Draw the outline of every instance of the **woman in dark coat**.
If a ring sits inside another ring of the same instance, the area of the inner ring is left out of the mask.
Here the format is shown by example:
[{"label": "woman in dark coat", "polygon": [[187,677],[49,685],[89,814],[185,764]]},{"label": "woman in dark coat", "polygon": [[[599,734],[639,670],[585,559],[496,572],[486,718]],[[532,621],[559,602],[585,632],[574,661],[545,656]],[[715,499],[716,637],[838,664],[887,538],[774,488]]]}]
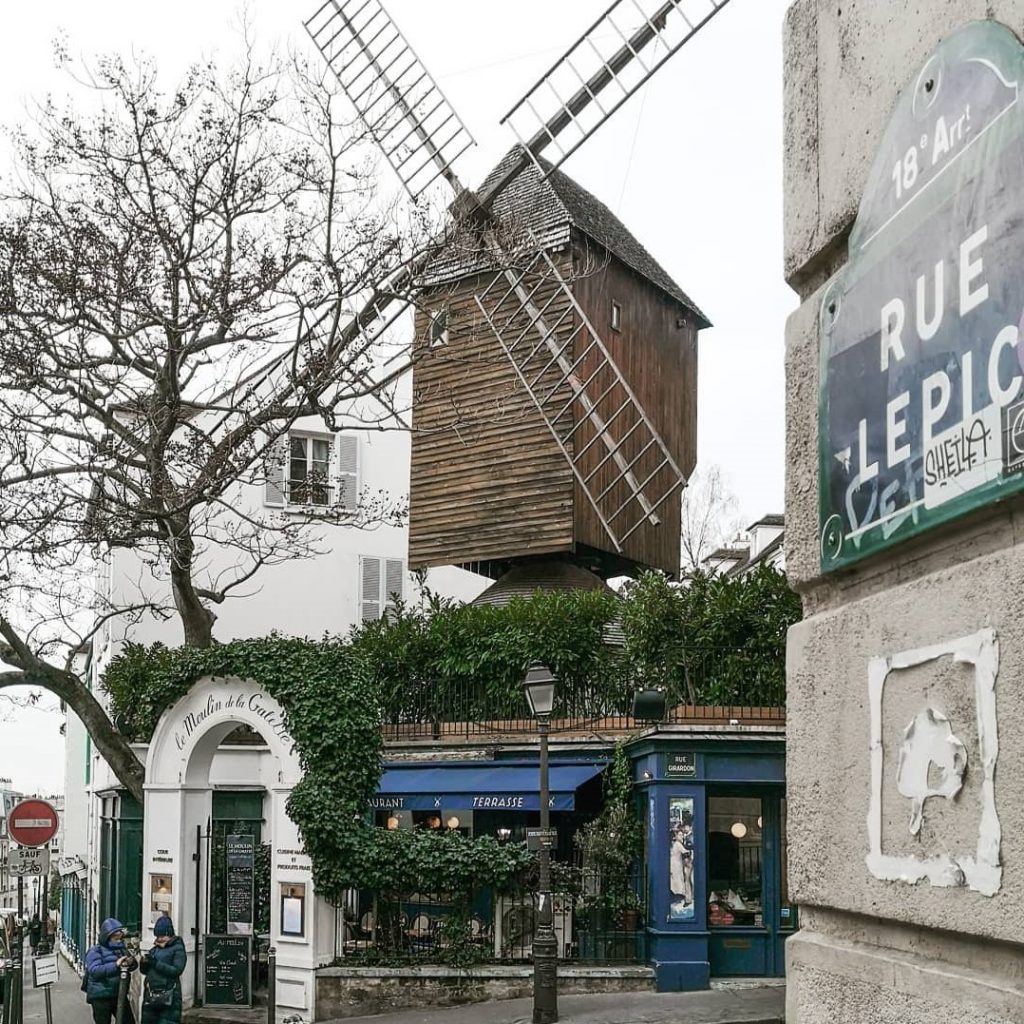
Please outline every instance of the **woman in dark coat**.
[{"label": "woman in dark coat", "polygon": [[171,919],[165,915],[158,919],[154,927],[154,947],[141,959],[140,970],[146,977],[142,1013],[142,1024],[181,1024],[182,1000],[180,977],[186,966],[186,951],[182,939],[175,935]]}]

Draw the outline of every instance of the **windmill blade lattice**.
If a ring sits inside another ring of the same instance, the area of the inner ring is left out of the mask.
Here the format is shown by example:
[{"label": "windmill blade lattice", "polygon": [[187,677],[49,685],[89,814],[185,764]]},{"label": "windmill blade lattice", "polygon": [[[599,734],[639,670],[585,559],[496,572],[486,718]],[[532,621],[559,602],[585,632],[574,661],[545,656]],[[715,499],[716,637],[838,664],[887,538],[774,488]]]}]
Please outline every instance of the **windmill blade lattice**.
[{"label": "windmill blade lattice", "polygon": [[617,0],[503,118],[536,162],[543,153],[548,162],[557,168],[645,83],[659,68],[725,6],[728,0]]},{"label": "windmill blade lattice", "polygon": [[476,143],[379,0],[327,0],[305,23],[306,29],[410,196],[415,200],[440,177],[445,178],[457,193],[463,191],[452,167],[456,160]]},{"label": "windmill blade lattice", "polygon": [[685,483],[685,478],[593,326],[546,251],[539,244],[523,266],[504,269],[474,300],[548,427],[616,550],[621,552],[628,537],[646,522],[659,525],[658,509]]}]

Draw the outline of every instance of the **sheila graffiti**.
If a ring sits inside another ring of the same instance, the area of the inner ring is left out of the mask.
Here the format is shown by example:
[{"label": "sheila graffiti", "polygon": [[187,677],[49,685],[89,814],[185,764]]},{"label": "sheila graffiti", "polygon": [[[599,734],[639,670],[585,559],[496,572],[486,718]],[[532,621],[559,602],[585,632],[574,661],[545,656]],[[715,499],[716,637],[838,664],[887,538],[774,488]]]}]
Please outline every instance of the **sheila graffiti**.
[{"label": "sheila graffiti", "polygon": [[669,801],[669,876],[670,897],[668,917],[670,921],[692,921],[695,915],[694,894],[694,843],[693,838],[694,810],[693,797],[672,797]]}]

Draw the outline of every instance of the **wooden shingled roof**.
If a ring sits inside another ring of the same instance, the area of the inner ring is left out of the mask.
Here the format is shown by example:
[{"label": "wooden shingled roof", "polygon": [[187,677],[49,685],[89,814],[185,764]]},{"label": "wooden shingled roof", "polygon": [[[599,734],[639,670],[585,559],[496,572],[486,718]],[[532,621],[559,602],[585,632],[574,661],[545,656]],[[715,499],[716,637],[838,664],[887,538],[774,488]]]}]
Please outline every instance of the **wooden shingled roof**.
[{"label": "wooden shingled roof", "polygon": [[[495,199],[493,212],[504,233],[512,238],[513,247],[531,234],[546,248],[554,249],[568,244],[571,229],[575,228],[695,315],[700,329],[711,326],[709,319],[609,208],[567,175],[546,165],[547,177],[533,162],[529,163]],[[421,282],[428,287],[437,286],[494,269],[477,243],[469,235],[457,236],[431,263]],[[491,172],[478,191],[483,194],[520,159],[521,148],[515,146]]]}]

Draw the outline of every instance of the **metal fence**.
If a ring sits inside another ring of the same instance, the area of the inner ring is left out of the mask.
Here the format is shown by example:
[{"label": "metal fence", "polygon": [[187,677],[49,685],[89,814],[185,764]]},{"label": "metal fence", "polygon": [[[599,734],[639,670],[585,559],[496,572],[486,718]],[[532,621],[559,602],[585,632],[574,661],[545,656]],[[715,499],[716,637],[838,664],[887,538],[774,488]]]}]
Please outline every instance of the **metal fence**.
[{"label": "metal fence", "polygon": [[[667,678],[657,685],[665,691],[668,723],[784,724],[785,683],[784,658],[776,649],[703,649],[686,651]],[[534,732],[535,720],[529,715],[521,686],[496,687],[467,678],[450,679],[408,682],[384,699],[383,727],[385,740],[396,741]],[[630,679],[604,679],[594,682],[559,682],[550,728],[555,733],[629,731],[644,725],[632,717],[632,699],[642,684]]]},{"label": "metal fence", "polygon": [[[487,963],[518,964],[531,962],[538,920],[536,892],[526,890],[504,895],[483,889],[460,901],[450,894],[411,893],[387,896],[352,890],[343,906],[336,908],[335,961],[340,964],[458,963]],[[553,927],[561,960],[595,964],[644,962],[647,958],[647,938],[641,910],[614,913],[602,904],[591,886],[584,885],[581,891],[553,893]],[[636,893],[645,892],[646,876],[636,878]]]}]

